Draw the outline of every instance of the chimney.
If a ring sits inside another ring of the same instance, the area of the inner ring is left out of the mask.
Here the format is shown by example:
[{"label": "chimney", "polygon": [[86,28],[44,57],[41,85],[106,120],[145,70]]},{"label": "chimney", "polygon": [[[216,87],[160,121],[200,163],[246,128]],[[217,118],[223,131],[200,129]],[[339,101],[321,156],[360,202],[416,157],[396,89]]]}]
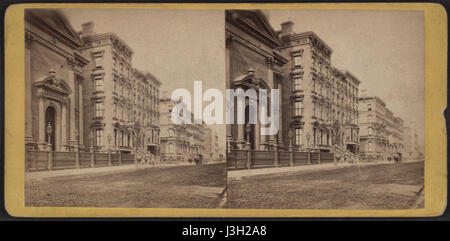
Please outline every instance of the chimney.
[{"label": "chimney", "polygon": [[288,35],[292,35],[294,34],[293,29],[294,22],[293,24],[293,22],[289,20],[289,21],[282,23],[281,24],[281,37]]},{"label": "chimney", "polygon": [[82,26],[81,37],[90,36],[88,35],[93,35],[95,34],[94,30],[95,24],[92,22],[85,22],[87,23],[83,23]]}]

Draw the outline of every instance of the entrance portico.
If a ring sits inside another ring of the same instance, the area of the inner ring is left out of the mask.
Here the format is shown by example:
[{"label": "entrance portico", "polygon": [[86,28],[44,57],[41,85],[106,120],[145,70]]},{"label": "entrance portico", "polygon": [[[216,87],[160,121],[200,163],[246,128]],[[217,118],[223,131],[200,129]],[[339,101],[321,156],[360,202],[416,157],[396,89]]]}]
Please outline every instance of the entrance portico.
[{"label": "entrance portico", "polygon": [[[39,150],[47,150],[47,144],[52,142],[52,149],[56,151],[65,151],[68,149],[67,136],[67,129],[68,105],[69,99],[68,97],[72,92],[70,88],[64,80],[56,78],[55,71],[50,70],[48,75],[35,82],[35,87],[37,92],[38,100],[38,141],[37,143]],[[48,124],[52,127],[53,132],[50,136],[51,140],[49,140],[46,131]]]},{"label": "entrance portico", "polygon": [[[240,76],[231,82],[233,90],[241,89],[244,91],[251,90],[255,90],[256,96],[245,96],[245,103],[244,111],[245,115],[245,124],[234,124],[232,128],[232,135],[238,149],[244,149],[246,143],[250,144],[251,149],[258,150],[266,150],[270,149],[270,136],[261,134],[260,130],[262,126],[259,120],[259,105],[262,104],[266,105],[268,109],[268,115],[270,115],[270,88],[262,78],[256,78],[254,70],[250,68],[247,75]],[[234,100],[234,123],[237,123],[238,113],[241,109],[237,100]],[[262,103],[263,100],[258,100],[259,92],[262,89],[267,90],[267,103]],[[256,122],[250,122],[250,116],[256,117]],[[272,137],[273,140],[276,137]]]}]

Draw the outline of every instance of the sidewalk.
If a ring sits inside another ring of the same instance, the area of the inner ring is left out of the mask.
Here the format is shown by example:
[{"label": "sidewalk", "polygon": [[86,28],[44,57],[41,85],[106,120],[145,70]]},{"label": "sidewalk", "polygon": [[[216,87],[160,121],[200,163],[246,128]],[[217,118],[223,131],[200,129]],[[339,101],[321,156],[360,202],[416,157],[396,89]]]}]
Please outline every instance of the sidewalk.
[{"label": "sidewalk", "polygon": [[[101,167],[90,168],[74,169],[55,170],[49,171],[45,171],[27,172],[25,175],[25,181],[40,180],[46,178],[56,177],[61,176],[69,176],[87,174],[93,174],[102,173],[104,174],[118,172],[122,172],[140,170],[148,168],[166,168],[180,166],[193,166],[196,164],[187,162],[185,163],[176,163],[153,165],[152,164],[144,165],[140,164],[136,167],[134,164],[121,166]],[[202,165],[208,165],[221,163],[223,162],[215,162],[211,163],[207,163]]]},{"label": "sidewalk", "polygon": [[376,162],[363,162],[351,164],[352,163],[338,163],[336,166],[334,163],[320,164],[306,165],[298,166],[278,167],[254,169],[239,170],[233,171],[228,171],[228,179],[240,180],[243,177],[247,177],[261,175],[273,174],[295,172],[301,171],[318,170],[329,170],[348,167],[355,166],[355,167],[360,166],[368,166],[384,164],[395,164],[395,162],[383,161]]}]

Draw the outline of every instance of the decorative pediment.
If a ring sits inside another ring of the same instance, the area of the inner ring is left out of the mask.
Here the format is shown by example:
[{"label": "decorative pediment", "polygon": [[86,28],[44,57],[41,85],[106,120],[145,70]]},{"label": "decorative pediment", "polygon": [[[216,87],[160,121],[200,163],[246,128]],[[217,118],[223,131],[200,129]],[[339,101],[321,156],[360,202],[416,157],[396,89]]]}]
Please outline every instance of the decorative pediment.
[{"label": "decorative pediment", "polygon": [[79,35],[73,28],[64,14],[60,10],[48,9],[25,9],[25,17],[26,21],[34,24],[41,28],[46,30],[54,34],[59,37],[59,39],[63,40],[68,43],[77,48],[82,46],[82,42]]},{"label": "decorative pediment", "polygon": [[59,93],[63,95],[69,95],[72,91],[68,84],[63,80],[61,79],[56,78],[55,73],[55,72],[51,70],[49,75],[44,77],[41,79],[35,82],[35,86],[38,87]]},{"label": "decorative pediment", "polygon": [[254,70],[250,68],[247,75],[242,75],[236,78],[232,83],[235,89],[236,88],[240,87],[243,89],[249,89],[251,88],[256,90],[256,91],[260,89],[266,89],[268,94],[269,92],[270,94],[270,86],[261,78],[256,78],[254,75]]},{"label": "decorative pediment", "polygon": [[227,10],[227,20],[240,24],[247,31],[265,41],[271,45],[272,47],[276,47],[280,46],[280,41],[276,32],[269,23],[267,18],[261,10]]}]

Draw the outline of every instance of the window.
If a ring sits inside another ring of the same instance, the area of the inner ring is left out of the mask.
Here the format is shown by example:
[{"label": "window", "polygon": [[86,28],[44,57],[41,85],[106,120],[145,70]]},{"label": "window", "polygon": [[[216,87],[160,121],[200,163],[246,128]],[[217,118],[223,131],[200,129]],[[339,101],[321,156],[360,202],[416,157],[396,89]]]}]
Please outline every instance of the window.
[{"label": "window", "polygon": [[302,57],[300,56],[294,56],[294,66],[297,67],[301,67],[301,63]]},{"label": "window", "polygon": [[116,70],[117,66],[117,59],[115,58],[113,58],[113,69]]},{"label": "window", "polygon": [[318,144],[321,145],[322,143],[322,130],[320,130],[317,132],[317,136]]},{"label": "window", "polygon": [[368,144],[368,151],[371,152],[373,151],[373,145],[372,141],[369,141]]},{"label": "window", "polygon": [[103,130],[101,129],[97,129],[95,133],[97,134],[95,134],[96,136],[96,146],[102,146],[102,144]]},{"label": "window", "polygon": [[103,102],[96,102],[95,105],[95,117],[103,117],[104,107]]},{"label": "window", "polygon": [[113,82],[114,82],[113,85],[113,90],[116,94],[117,92],[117,81],[114,77]]},{"label": "window", "polygon": [[294,102],[294,114],[295,116],[299,116],[303,115],[303,101],[299,100],[299,101]]},{"label": "window", "polygon": [[104,82],[103,77],[98,77],[94,79],[95,83],[95,91],[103,91],[104,89],[103,90]]},{"label": "window", "polygon": [[313,81],[313,91],[316,92],[316,80],[315,79],[311,80]]},{"label": "window", "polygon": [[95,68],[99,68],[98,69],[103,67],[103,56],[99,55],[98,55],[94,57]]},{"label": "window", "polygon": [[316,59],[313,55],[312,60],[312,67],[315,68],[316,63]]},{"label": "window", "polygon": [[293,89],[296,90],[301,90],[302,80],[303,77],[295,77],[293,81]]},{"label": "window", "polygon": [[116,148],[117,144],[117,129],[114,129],[114,145]]},{"label": "window", "polygon": [[302,133],[302,129],[298,128],[296,128],[295,131],[295,145],[302,145],[302,139],[301,141]]},{"label": "window", "polygon": [[169,145],[169,153],[175,153],[174,146],[171,142]]},{"label": "window", "polygon": [[114,118],[117,118],[117,103],[115,102],[113,103],[114,107]]},{"label": "window", "polygon": [[323,105],[321,104],[319,104],[320,118],[321,119],[323,119]]},{"label": "window", "polygon": [[317,144],[317,143],[316,134],[317,136],[316,132],[317,134],[317,129],[315,128],[313,128],[313,143],[314,145]]},{"label": "window", "polygon": [[316,117],[316,102],[313,102],[313,117]]}]

